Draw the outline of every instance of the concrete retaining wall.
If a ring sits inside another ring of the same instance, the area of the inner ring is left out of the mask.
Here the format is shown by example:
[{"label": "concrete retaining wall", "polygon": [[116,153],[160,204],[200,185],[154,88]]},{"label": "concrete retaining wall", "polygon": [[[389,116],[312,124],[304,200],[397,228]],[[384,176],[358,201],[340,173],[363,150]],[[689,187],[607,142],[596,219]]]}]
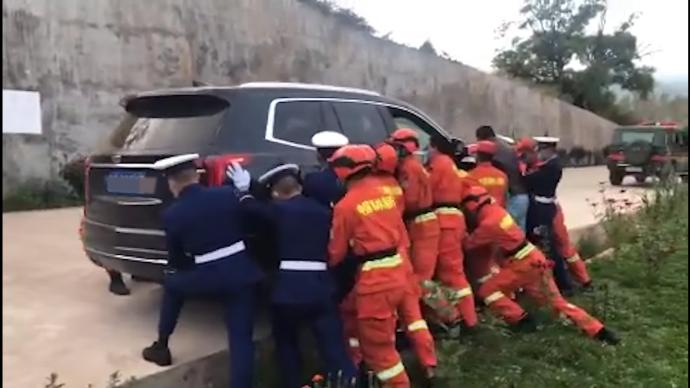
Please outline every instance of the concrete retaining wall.
[{"label": "concrete retaining wall", "polygon": [[29,178],[47,179],[55,175],[60,165],[72,155],[91,151],[117,122],[120,115],[118,100],[127,93],[154,88],[189,85],[193,79],[224,85],[263,80],[314,82],[370,88],[408,101],[423,109],[454,134],[470,139],[477,125],[488,123],[505,133],[561,136],[565,149],[577,144],[590,149],[600,149],[607,141],[614,124],[597,116],[509,81],[486,74],[474,69],[355,31],[295,0],[59,0],[4,0],[3,5],[3,88],[38,90],[42,95],[44,135],[40,136],[3,135],[3,192]]}]

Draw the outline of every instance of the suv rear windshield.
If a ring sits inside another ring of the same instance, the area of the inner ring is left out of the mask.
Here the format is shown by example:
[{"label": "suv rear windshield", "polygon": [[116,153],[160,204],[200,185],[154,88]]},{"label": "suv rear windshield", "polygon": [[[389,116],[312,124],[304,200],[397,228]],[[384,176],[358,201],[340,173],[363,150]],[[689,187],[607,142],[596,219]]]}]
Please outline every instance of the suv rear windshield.
[{"label": "suv rear windshield", "polygon": [[664,134],[662,131],[658,131],[641,129],[620,129],[614,132],[614,142],[621,144],[629,144],[634,142],[641,141],[659,145],[664,145]]},{"label": "suv rear windshield", "polygon": [[212,143],[216,136],[224,115],[229,105],[226,101],[213,96],[193,95],[189,96],[160,96],[139,98],[127,105],[127,111],[137,117],[122,145],[122,150],[133,151],[172,151],[177,152],[198,151],[199,147],[206,146]]}]

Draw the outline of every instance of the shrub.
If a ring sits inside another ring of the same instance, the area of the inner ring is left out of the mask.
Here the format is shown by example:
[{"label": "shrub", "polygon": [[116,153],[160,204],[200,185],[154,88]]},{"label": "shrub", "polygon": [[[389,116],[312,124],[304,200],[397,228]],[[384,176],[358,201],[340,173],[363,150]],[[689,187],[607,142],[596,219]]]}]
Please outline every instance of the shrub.
[{"label": "shrub", "polygon": [[19,211],[41,209],[66,207],[71,206],[77,206],[84,203],[65,182],[60,180],[44,181],[36,180],[32,180],[21,185],[6,195],[3,199],[3,212]]},{"label": "shrub", "polygon": [[84,183],[85,185],[85,167],[86,157],[81,156],[70,161],[63,166],[60,172],[60,176],[70,185],[73,190],[75,195],[80,198],[83,198],[85,190]]}]

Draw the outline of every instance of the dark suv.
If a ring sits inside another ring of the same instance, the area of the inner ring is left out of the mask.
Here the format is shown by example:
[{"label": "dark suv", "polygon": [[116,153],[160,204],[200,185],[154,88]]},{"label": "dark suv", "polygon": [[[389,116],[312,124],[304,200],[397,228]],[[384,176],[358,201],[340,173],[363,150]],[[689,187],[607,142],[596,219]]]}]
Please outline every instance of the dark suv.
[{"label": "dark suv", "polygon": [[251,83],[232,87],[198,87],[148,92],[129,97],[122,102],[128,116],[111,136],[114,151],[100,152],[89,157],[86,169],[86,201],[82,226],[82,238],[87,256],[98,265],[143,278],[160,280],[167,260],[164,232],[161,223],[161,212],[172,200],[166,181],[154,167],[156,161],[176,155],[198,153],[201,157],[198,166],[203,184],[213,186],[224,184],[226,166],[232,161],[239,161],[254,174],[262,172],[280,162],[296,162],[306,171],[316,169],[318,164],[310,139],[317,131],[332,130],[342,132],[354,143],[377,143],[397,128],[405,127],[417,130],[424,148],[431,134],[439,133],[451,141],[449,136],[425,114],[408,104],[365,90],[319,85],[280,83]]},{"label": "dark suv", "polygon": [[607,146],[607,165],[611,184],[620,185],[626,175],[633,175],[638,183],[643,183],[648,176],[654,176],[663,179],[673,179],[679,176],[687,179],[688,165],[688,143],[687,132],[675,123],[645,123],[640,125],[620,127],[614,130],[612,145]]}]

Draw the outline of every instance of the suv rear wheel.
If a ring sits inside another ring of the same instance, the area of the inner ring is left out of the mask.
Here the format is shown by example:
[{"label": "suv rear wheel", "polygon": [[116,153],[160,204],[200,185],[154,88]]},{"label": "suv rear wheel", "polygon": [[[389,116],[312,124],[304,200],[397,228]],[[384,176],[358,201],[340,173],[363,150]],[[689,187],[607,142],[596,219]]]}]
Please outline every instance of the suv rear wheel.
[{"label": "suv rear wheel", "polygon": [[609,180],[612,185],[616,186],[620,186],[622,183],[624,176],[625,175],[621,172],[617,171],[610,171],[609,176]]}]

